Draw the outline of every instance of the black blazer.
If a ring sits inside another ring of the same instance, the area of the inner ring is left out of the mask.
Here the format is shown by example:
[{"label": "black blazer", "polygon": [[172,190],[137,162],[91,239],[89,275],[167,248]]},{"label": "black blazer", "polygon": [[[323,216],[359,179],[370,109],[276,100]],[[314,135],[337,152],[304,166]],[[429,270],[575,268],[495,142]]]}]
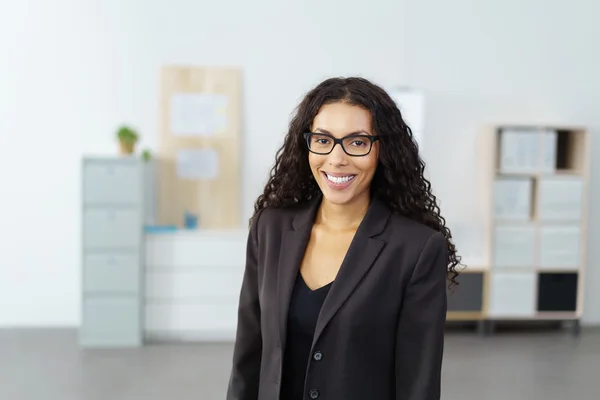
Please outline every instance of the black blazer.
[{"label": "black blazer", "polygon": [[[446,291],[447,248],[443,235],[422,224],[392,213],[381,201],[374,199],[357,231],[322,309],[317,324],[312,351],[321,353],[320,357],[310,357],[305,384],[305,399],[344,400],[439,400],[440,396],[444,332],[447,306]],[[279,400],[283,356],[285,352],[288,307],[293,287],[311,231],[316,211],[321,200],[317,198],[302,208],[286,209],[267,209],[258,213],[251,226],[247,249],[247,263],[240,295],[237,332],[227,400]]]}]

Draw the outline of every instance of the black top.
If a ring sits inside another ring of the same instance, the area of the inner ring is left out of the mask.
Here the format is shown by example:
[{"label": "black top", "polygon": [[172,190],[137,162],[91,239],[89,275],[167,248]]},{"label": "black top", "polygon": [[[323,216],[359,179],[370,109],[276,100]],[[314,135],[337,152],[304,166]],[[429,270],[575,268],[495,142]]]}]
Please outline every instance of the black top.
[{"label": "black top", "polygon": [[313,291],[306,284],[302,276],[298,274],[293,291],[290,303],[286,344],[284,359],[281,394],[280,398],[287,400],[301,400],[305,398],[304,389],[305,376],[311,349],[315,329],[320,310],[332,284],[326,285]]}]

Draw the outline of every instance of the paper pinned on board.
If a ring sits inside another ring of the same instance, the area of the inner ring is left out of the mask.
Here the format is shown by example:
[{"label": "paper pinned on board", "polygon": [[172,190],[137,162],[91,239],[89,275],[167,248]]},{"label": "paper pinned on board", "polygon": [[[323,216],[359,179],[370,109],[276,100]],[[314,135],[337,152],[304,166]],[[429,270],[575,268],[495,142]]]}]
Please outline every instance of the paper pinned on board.
[{"label": "paper pinned on board", "polygon": [[213,149],[182,149],[177,152],[176,159],[176,172],[178,177],[182,179],[199,180],[212,180],[217,178],[219,174],[219,155],[217,151]]},{"label": "paper pinned on board", "polygon": [[199,93],[175,93],[170,100],[170,130],[173,135],[182,136],[212,136],[220,133],[227,128],[227,112],[228,100],[227,96],[221,94]]}]

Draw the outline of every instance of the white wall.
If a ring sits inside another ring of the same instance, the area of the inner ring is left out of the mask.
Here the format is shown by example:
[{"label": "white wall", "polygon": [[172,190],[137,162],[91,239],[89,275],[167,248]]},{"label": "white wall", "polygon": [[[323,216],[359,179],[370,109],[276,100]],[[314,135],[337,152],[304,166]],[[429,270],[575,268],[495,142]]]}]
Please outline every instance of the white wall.
[{"label": "white wall", "polygon": [[[476,199],[463,194],[473,190],[473,139],[480,124],[492,121],[549,121],[582,123],[598,130],[600,115],[592,111],[600,102],[597,45],[600,29],[592,18],[600,9],[592,0],[562,1],[393,0],[347,1],[340,7],[330,0],[283,1],[279,0],[236,1],[162,0],[96,1],[69,0],[21,2],[14,0],[0,4],[0,195],[2,200],[0,210],[0,326],[76,325],[79,320],[79,161],[84,153],[114,153],[113,129],[123,121],[136,125],[144,135],[142,146],[155,147],[158,121],[158,74],[161,64],[174,63],[241,66],[244,71],[245,152],[244,167],[244,214],[248,216],[286,127],[290,113],[306,90],[326,76],[360,74],[385,85],[406,84],[422,87],[428,92],[425,154],[430,164],[431,176],[447,214],[454,220],[469,219]],[[600,270],[588,272],[586,321],[600,324],[600,282]],[[590,243],[600,243],[600,212],[591,209]],[[591,204],[600,202],[600,161],[595,161]],[[448,167],[469,177],[466,181],[445,178]],[[591,247],[590,260],[600,259],[600,249]],[[595,158],[600,157],[600,143],[593,140]]]},{"label": "white wall", "polygon": [[113,130],[122,122],[133,123],[144,135],[142,146],[155,147],[158,127],[158,75],[160,66],[169,63],[241,66],[244,72],[244,105],[245,147],[243,196],[245,217],[250,215],[253,200],[259,193],[286,128],[290,114],[303,93],[323,78],[333,75],[359,74],[389,85],[403,83],[403,57],[402,2],[391,0],[345,2],[342,9],[331,1],[305,0],[299,1],[263,0],[254,1],[174,0],[59,0],[51,2],[41,0],[13,1],[0,4],[0,193],[1,197],[0,218],[0,326],[76,325],[79,321],[80,258],[79,161],[84,153],[114,153]]}]

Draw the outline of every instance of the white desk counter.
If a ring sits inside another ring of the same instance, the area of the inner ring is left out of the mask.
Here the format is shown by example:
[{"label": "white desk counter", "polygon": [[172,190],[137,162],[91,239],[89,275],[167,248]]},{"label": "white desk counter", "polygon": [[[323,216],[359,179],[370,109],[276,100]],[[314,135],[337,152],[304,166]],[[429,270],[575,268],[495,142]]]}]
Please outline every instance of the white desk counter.
[{"label": "white desk counter", "polygon": [[234,339],[237,320],[237,306],[245,262],[248,230],[241,229],[228,231],[183,231],[146,234],[145,287],[145,338],[151,340],[213,341],[229,341]]}]

